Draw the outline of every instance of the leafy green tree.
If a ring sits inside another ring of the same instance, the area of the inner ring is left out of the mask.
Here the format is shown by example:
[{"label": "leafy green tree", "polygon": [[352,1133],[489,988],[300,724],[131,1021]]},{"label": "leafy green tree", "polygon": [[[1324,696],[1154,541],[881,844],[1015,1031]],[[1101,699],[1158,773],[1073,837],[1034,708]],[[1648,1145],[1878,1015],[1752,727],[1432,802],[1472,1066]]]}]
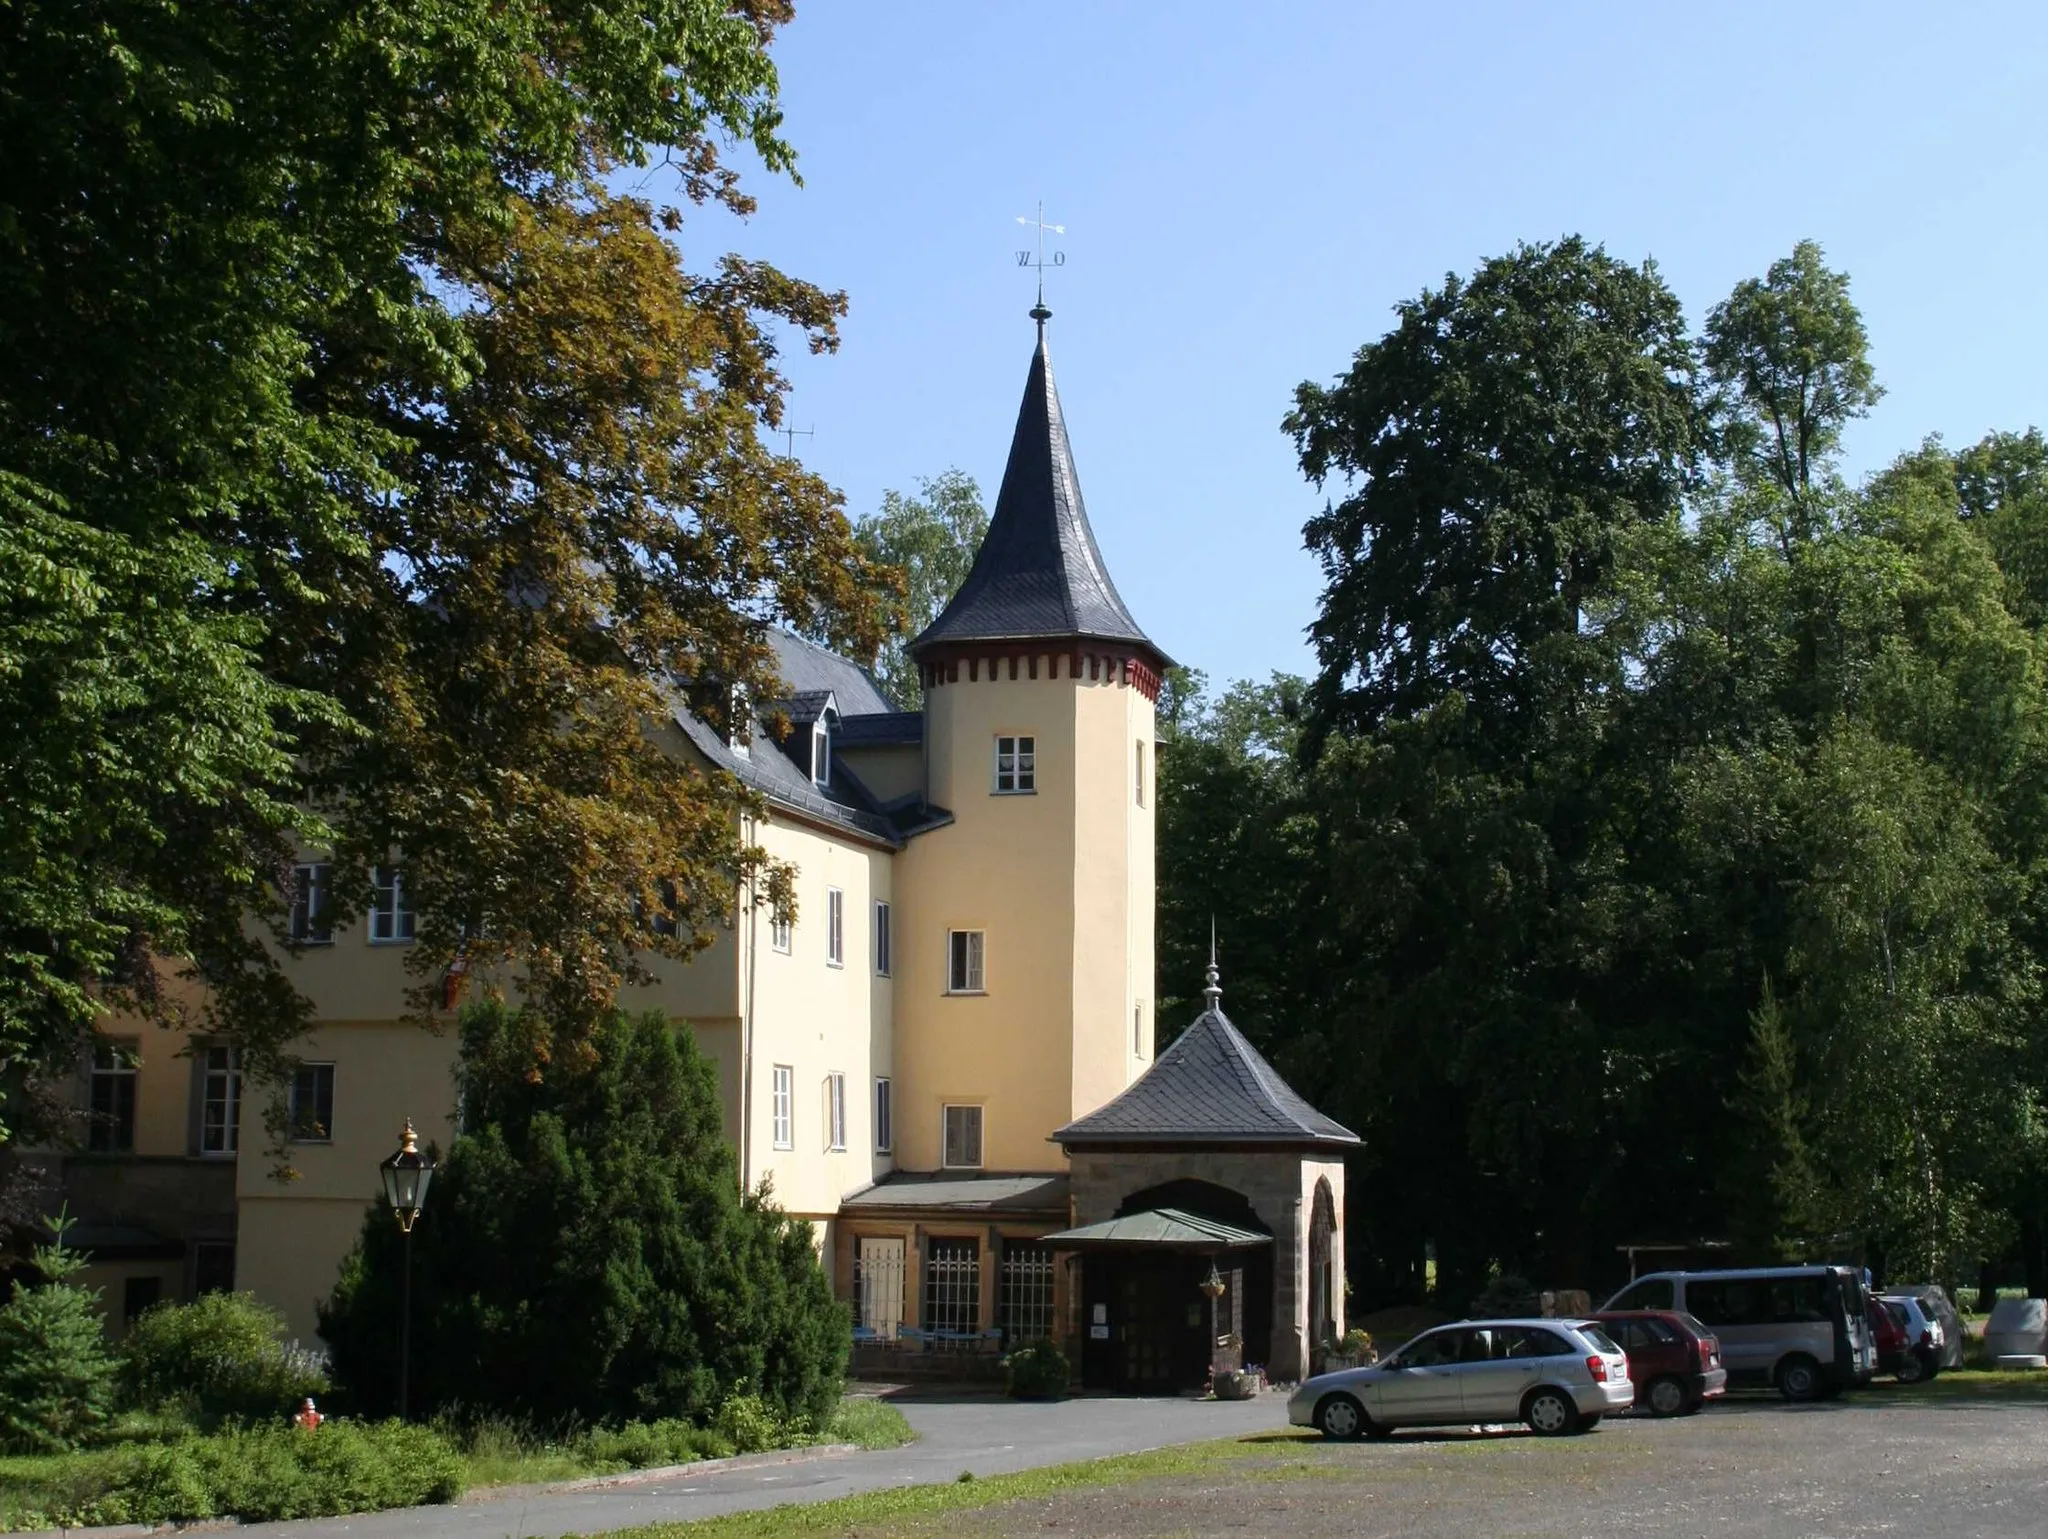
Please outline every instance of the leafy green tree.
[{"label": "leafy green tree", "polygon": [[889,698],[903,709],[917,709],[922,698],[916,670],[907,650],[907,642],[929,625],[964,583],[987,530],[989,518],[975,479],[954,468],[935,477],[919,479],[917,495],[885,490],[881,509],[858,520],[854,535],[860,550],[874,566],[900,574],[904,592],[904,627],[884,640],[872,668]]},{"label": "leafy green tree", "polygon": [[[462,1133],[439,1166],[413,1237],[415,1274],[411,1404],[416,1411],[456,1405],[555,1420],[571,1415],[597,1422],[679,1415],[705,1422],[735,1393],[758,1392],[777,1416],[821,1427],[836,1403],[850,1345],[850,1322],[818,1262],[810,1226],[775,1209],[765,1191],[743,1195],[723,1131],[714,1067],[697,1053],[689,1032],[655,1015],[610,1018],[590,1039],[590,1060],[531,1067],[546,1030],[527,1013],[490,1003],[463,1012]],[[379,1412],[395,1403],[400,1238],[388,1212],[374,1206],[320,1323],[339,1379],[361,1409]]]},{"label": "leafy green tree", "polygon": [[0,1442],[13,1452],[42,1454],[63,1453],[76,1449],[107,1425],[116,1394],[116,1365],[108,1350],[97,1294],[72,1282],[89,1261],[63,1241],[70,1222],[61,1217],[54,1221],[55,1241],[37,1246],[29,1263],[42,1276],[40,1286],[16,1281],[9,1301],[0,1308]]}]

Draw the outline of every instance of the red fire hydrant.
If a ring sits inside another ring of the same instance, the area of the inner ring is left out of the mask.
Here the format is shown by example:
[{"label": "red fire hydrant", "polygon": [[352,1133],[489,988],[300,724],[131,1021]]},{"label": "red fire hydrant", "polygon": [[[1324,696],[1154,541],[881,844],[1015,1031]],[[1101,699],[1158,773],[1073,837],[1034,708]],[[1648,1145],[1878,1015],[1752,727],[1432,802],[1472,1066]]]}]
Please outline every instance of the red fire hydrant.
[{"label": "red fire hydrant", "polygon": [[308,1431],[316,1430],[325,1418],[317,1410],[313,1398],[306,1398],[294,1418],[296,1425]]}]

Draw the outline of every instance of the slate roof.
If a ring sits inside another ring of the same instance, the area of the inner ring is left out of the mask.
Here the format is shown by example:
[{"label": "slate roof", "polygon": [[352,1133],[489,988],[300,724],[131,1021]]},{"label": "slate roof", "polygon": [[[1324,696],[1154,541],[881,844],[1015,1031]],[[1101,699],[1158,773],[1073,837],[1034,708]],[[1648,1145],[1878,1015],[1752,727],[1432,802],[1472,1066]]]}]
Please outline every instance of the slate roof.
[{"label": "slate roof", "polygon": [[1159,1143],[1210,1145],[1256,1144],[1357,1146],[1359,1136],[1314,1108],[1293,1090],[1224,1015],[1212,980],[1209,1007],[1156,1060],[1150,1069],[1113,1101],[1057,1131],[1052,1138],[1068,1148]]},{"label": "slate roof", "polygon": [[777,671],[787,687],[790,696],[827,692],[836,696],[838,708],[845,717],[895,713],[895,707],[887,700],[873,676],[862,666],[787,631],[779,628],[769,630],[768,639],[775,651]]},{"label": "slate roof", "polygon": [[939,1209],[1067,1214],[1069,1181],[1065,1174],[969,1176],[942,1172],[933,1174],[896,1173],[842,1201],[842,1210]]},{"label": "slate roof", "polygon": [[1138,1246],[1203,1252],[1230,1249],[1271,1246],[1273,1235],[1245,1229],[1180,1209],[1159,1207],[1039,1237],[1038,1243],[1058,1248],[1123,1247]]},{"label": "slate roof", "polygon": [[1048,356],[1042,323],[992,520],[967,579],[937,619],[910,644],[913,655],[948,642],[1045,638],[1100,639],[1137,644],[1166,661],[1126,609],[1104,565],[1087,517]]},{"label": "slate roof", "polygon": [[835,741],[837,745],[854,747],[922,744],[923,738],[923,717],[921,712],[892,712],[885,715],[870,715],[843,717]]}]

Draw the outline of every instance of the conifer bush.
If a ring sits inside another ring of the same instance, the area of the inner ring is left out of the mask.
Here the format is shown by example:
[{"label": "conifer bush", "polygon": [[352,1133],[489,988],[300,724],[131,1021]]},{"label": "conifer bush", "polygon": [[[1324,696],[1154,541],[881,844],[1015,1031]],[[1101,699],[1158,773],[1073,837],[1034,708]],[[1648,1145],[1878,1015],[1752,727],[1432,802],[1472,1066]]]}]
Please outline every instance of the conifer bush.
[{"label": "conifer bush", "polygon": [[106,1425],[115,1399],[116,1366],[108,1351],[97,1294],[70,1281],[87,1263],[85,1257],[62,1242],[70,1223],[61,1217],[55,1223],[56,1241],[36,1248],[31,1263],[44,1280],[34,1287],[16,1281],[11,1298],[0,1310],[0,1446],[20,1453],[62,1453],[76,1449]]},{"label": "conifer bush", "polygon": [[[543,1060],[544,1022],[488,1001],[463,1013],[460,1074],[464,1132],[441,1160],[415,1231],[411,1403],[415,1415],[443,1409],[603,1425],[676,1416],[707,1426],[735,1393],[752,1393],[787,1435],[825,1426],[838,1402],[850,1345],[850,1320],[818,1262],[809,1225],[781,1213],[764,1192],[741,1193],[733,1152],[724,1139],[715,1071],[684,1029],[658,1014],[613,1016],[580,1059]],[[357,1410],[381,1414],[395,1405],[402,1238],[385,1207],[375,1203],[320,1322],[338,1382]]]}]

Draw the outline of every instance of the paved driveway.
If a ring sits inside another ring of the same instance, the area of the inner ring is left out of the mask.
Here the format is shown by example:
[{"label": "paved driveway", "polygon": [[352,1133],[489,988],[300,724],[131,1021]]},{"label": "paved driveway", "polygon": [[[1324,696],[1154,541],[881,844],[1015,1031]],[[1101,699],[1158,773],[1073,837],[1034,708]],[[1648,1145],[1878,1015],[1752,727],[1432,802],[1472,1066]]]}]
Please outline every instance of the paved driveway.
[{"label": "paved driveway", "polygon": [[811,1502],[895,1486],[953,1481],[965,1470],[979,1477],[1186,1442],[1259,1431],[1285,1425],[1285,1396],[1274,1393],[1246,1403],[1084,1397],[1055,1404],[1021,1403],[986,1394],[908,1396],[895,1401],[920,1437],[903,1449],[824,1456],[592,1490],[525,1493],[504,1499],[339,1518],[252,1525],[239,1531],[252,1539],[547,1539],[641,1524],[692,1519],[792,1502]]}]

